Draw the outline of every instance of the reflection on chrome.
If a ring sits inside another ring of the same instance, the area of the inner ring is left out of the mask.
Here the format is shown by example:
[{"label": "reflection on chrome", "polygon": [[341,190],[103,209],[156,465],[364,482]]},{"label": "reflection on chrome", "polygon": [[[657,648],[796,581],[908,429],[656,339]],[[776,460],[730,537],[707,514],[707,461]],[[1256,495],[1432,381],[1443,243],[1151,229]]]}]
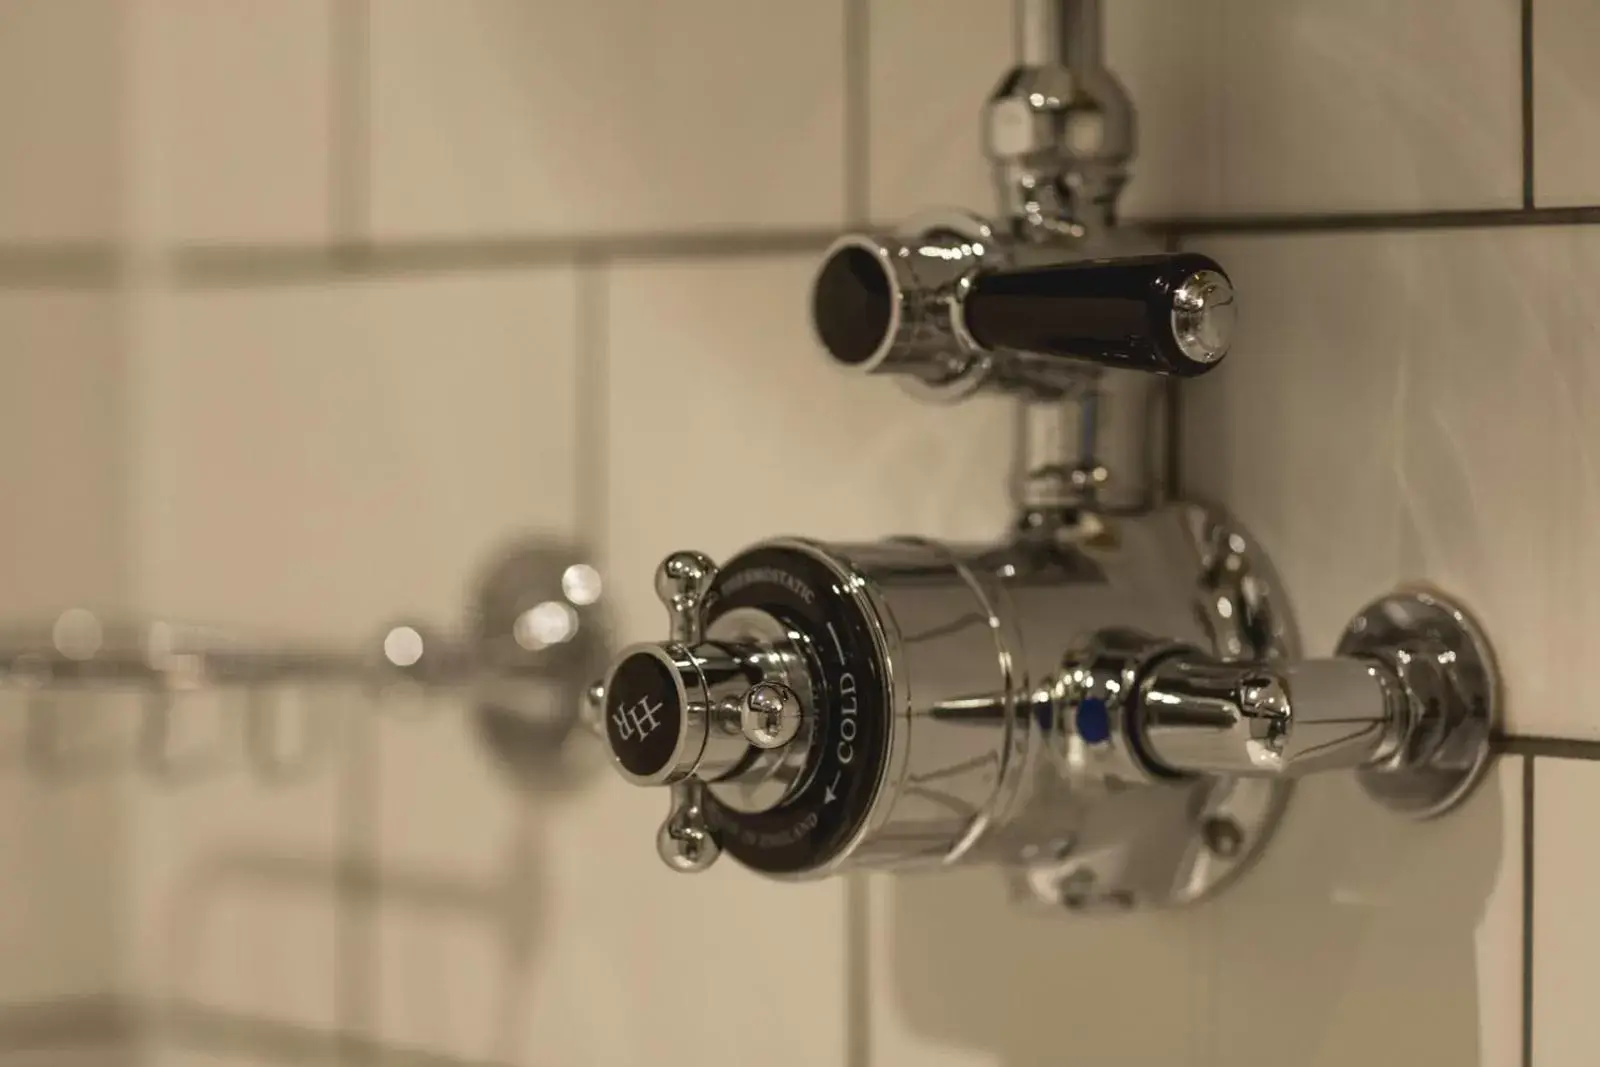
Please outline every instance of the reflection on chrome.
[{"label": "reflection on chrome", "polygon": [[563,572],[561,580],[561,588],[567,600],[576,606],[587,606],[596,603],[600,598],[603,586],[600,574],[592,565],[579,563],[569,566]]},{"label": "reflection on chrome", "polygon": [[411,626],[395,626],[385,635],[382,646],[384,656],[390,664],[401,668],[414,666],[422,659],[425,645],[422,635],[417,629]]},{"label": "reflection on chrome", "polygon": [[69,659],[82,661],[93,658],[102,646],[104,636],[100,621],[90,610],[75,607],[64,612],[57,618],[52,630],[52,641],[56,650]]},{"label": "reflection on chrome", "polygon": [[538,651],[570,640],[578,633],[579,619],[577,612],[568,604],[555,601],[544,601],[527,610],[518,617],[513,628],[513,636],[518,645],[529,651]]}]

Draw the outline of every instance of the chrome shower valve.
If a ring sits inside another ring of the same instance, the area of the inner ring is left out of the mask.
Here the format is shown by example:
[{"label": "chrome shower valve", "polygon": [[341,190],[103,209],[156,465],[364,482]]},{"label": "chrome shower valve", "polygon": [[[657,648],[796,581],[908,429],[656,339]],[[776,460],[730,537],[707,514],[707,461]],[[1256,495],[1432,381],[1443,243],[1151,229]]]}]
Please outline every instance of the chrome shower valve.
[{"label": "chrome shower valve", "polygon": [[[661,567],[674,639],[624,650],[595,696],[616,769],[633,784],[670,787],[672,798],[657,846],[673,870],[701,871],[725,851],[749,868],[777,878],[809,878],[846,870],[989,863],[1014,868],[1039,897],[1074,907],[1175,905],[1204,897],[1245,867],[1269,839],[1293,778],[1318,771],[1355,770],[1369,794],[1399,812],[1426,818],[1451,808],[1477,783],[1486,765],[1497,684],[1485,639],[1461,609],[1433,591],[1402,590],[1362,610],[1331,659],[1297,660],[1279,589],[1258,551],[1237,528],[1196,506],[1180,505],[1118,520],[1117,536],[1025,533],[1001,545],[959,546],[912,539],[853,545],[782,539],[754,545],[715,570],[701,555],[678,552]],[[667,577],[692,559],[692,590]]]},{"label": "chrome shower valve", "polygon": [[896,231],[846,234],[828,250],[811,295],[815,332],[834,363],[858,372],[895,375],[917,395],[948,402],[985,390],[1020,397],[1018,517],[1009,535],[989,545],[909,538],[846,544],[782,537],[745,548],[718,569],[696,552],[667,557],[656,584],[670,615],[668,641],[627,648],[591,693],[594,724],[628,781],[672,790],[657,848],[673,870],[701,871],[724,852],[755,872],[792,880],[849,870],[987,864],[1009,869],[1038,899],[1075,909],[1176,906],[1208,896],[1244,870],[1269,841],[1296,777],[1321,772],[1355,773],[1369,796],[1405,816],[1433,817],[1457,805],[1484,776],[1498,713],[1498,682],[1489,643],[1466,612],[1438,591],[1404,588],[1363,608],[1328,659],[1303,659],[1276,574],[1247,532],[1219,512],[1168,497],[1168,383],[1215,370],[1233,343],[1235,289],[1222,265],[1194,252],[1108,256],[1131,247],[1111,227],[1133,146],[1133,115],[1121,88],[1100,62],[1098,3],[1022,0],[1023,53],[990,99],[985,126],[1002,221],[951,211],[920,216]]}]

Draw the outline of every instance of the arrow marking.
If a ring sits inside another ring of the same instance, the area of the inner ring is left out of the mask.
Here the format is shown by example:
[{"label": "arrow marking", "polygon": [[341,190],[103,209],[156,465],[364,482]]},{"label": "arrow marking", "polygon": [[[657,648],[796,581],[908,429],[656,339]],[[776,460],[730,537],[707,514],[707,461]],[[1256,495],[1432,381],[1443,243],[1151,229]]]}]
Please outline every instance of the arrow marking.
[{"label": "arrow marking", "polygon": [[842,771],[836,771],[833,781],[825,787],[824,805],[835,801],[838,795],[836,789],[842,776]]}]

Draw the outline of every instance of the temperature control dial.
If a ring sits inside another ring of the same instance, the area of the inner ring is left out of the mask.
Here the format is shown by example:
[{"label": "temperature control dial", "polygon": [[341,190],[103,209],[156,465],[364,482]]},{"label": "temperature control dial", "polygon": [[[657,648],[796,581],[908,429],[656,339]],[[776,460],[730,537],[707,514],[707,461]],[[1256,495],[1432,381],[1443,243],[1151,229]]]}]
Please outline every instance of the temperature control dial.
[{"label": "temperature control dial", "polygon": [[636,645],[623,651],[604,682],[604,731],[619,773],[639,785],[668,785],[694,775],[706,780],[717,780],[748,761],[751,741],[744,736],[745,707],[752,697],[765,704],[769,683],[765,681],[761,662],[772,654],[767,648],[707,642],[693,647],[674,643]]},{"label": "temperature control dial", "polygon": [[701,870],[725,848],[746,865],[773,875],[814,873],[844,855],[864,825],[883,762],[882,664],[873,618],[858,589],[821,553],[795,544],[758,545],[719,570],[699,553],[675,553],[657,569],[657,591],[669,612],[672,641],[634,645],[621,653],[594,694],[597,723],[619,773],[635,785],[672,787],[672,808],[657,841],[664,859],[676,870]]}]

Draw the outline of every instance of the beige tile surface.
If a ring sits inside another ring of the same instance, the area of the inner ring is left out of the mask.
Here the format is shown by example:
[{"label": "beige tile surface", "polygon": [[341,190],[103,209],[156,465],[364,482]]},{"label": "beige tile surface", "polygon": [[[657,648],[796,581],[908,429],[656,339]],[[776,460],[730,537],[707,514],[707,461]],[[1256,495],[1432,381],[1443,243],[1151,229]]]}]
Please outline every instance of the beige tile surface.
[{"label": "beige tile surface", "polygon": [[1520,64],[1519,4],[1514,0],[1472,0],[1452,5],[1398,4],[1369,0],[1332,4],[1309,0],[1223,0],[1220,25],[1212,30],[1222,47],[1206,64],[1219,72],[1214,117],[1219,124],[1220,207],[1227,212],[1313,212],[1503,207],[1521,203]]},{"label": "beige tile surface", "polygon": [[644,0],[599,4],[578,0],[479,0],[443,5],[423,0],[393,0],[371,6],[373,227],[380,238],[438,238],[549,234],[725,230],[738,227],[834,226],[843,212],[843,7],[837,4],[753,4],[732,0],[693,0],[665,5]]},{"label": "beige tile surface", "polygon": [[1201,921],[1189,913],[1152,913],[1129,916],[1078,917],[1021,904],[1011,898],[1001,875],[992,869],[874,878],[869,991],[872,1063],[925,1063],[949,1067],[1028,1067],[1077,1059],[1110,1067],[1135,1067],[1144,1063],[1207,1063],[1201,1019],[1208,976]]},{"label": "beige tile surface", "polygon": [[[673,548],[696,547],[721,559],[755,540],[787,534],[843,539],[908,533],[972,539],[993,537],[1006,526],[1011,433],[1010,407],[994,400],[942,408],[915,402],[889,380],[857,377],[829,362],[812,336],[807,316],[813,257],[774,257],[695,265],[624,268],[613,273],[610,295],[610,561],[624,638],[637,641],[664,633],[665,617],[652,591],[653,566]],[[684,470],[705,484],[692,494],[683,492]]]},{"label": "beige tile surface", "polygon": [[996,872],[980,870],[873,880],[869,995],[873,1062],[960,1065],[1028,1065],[1059,1062],[1063,1056],[1128,1067],[1155,1062],[1240,1065],[1369,1063],[1377,1067],[1405,1067],[1422,1061],[1497,1066],[1515,1063],[1521,1039],[1521,762],[1508,760],[1464,809],[1445,820],[1418,824],[1396,819],[1364,799],[1346,777],[1305,781],[1260,866],[1213,901],[1185,911],[1090,918],[1026,909],[1009,899]]},{"label": "beige tile surface", "polygon": [[[174,703],[173,770],[163,774],[141,765],[131,767],[122,784],[123,849],[117,894],[126,991],[158,1013],[172,1003],[325,1032],[337,1028],[342,967],[338,911],[340,808],[349,718],[361,709],[359,692],[278,690],[254,709],[236,695],[206,693]],[[247,715],[270,716],[289,753],[298,737],[315,738],[301,771],[285,778],[264,777],[244,739]]]},{"label": "beige tile surface", "polygon": [[1600,204],[1600,75],[1593,61],[1593,44],[1600,35],[1600,9],[1582,0],[1539,0],[1534,10],[1534,101],[1535,203],[1542,207]]},{"label": "beige tile surface", "polygon": [[124,355],[116,301],[110,294],[21,290],[0,294],[0,448],[9,459],[0,466],[0,523],[5,550],[0,553],[0,585],[5,600],[0,619],[51,621],[62,608],[76,604],[95,608],[118,607],[124,591],[125,514],[123,446],[126,422],[119,398],[125,389]]},{"label": "beige tile surface", "polygon": [[[846,1004],[841,982],[846,950],[842,887],[837,883],[784,884],[762,881],[728,863],[691,878],[670,873],[655,856],[654,835],[666,808],[660,791],[630,788],[607,771],[562,811],[551,812],[545,829],[549,862],[542,894],[544,955],[531,1005],[524,997],[523,1040],[531,1059],[623,1065],[651,1061],[731,1065],[745,1063],[758,1043],[767,1062],[791,1066],[843,1059]],[[804,1018],[795,1040],[773,1041],[774,1029]],[[704,1028],[683,1024],[707,1011],[708,999],[717,1025]]]},{"label": "beige tile surface", "polygon": [[1206,245],[1231,271],[1242,295],[1240,335],[1228,365],[1189,392],[1185,461],[1189,486],[1235,511],[1270,550],[1294,600],[1308,651],[1326,653],[1359,604],[1402,580],[1429,580],[1462,599],[1478,614],[1495,644],[1506,681],[1506,727],[1515,733],[1600,737],[1600,714],[1565,691],[1563,666],[1582,659],[1600,624],[1592,605],[1600,564],[1590,546],[1600,516],[1589,426],[1596,395],[1589,359],[1600,325],[1586,301],[1564,281],[1594,269],[1600,246],[1593,230],[1534,230],[1233,240]]},{"label": "beige tile surface", "polygon": [[993,210],[994,196],[983,151],[982,114],[984,103],[1014,61],[1011,5],[960,0],[872,0],[868,5],[868,156],[870,217],[879,222],[893,222],[926,208],[958,206],[984,213]]},{"label": "beige tile surface", "polygon": [[1316,1067],[1359,1063],[1391,1067],[1427,1062],[1500,1067],[1518,1062],[1521,1039],[1521,931],[1522,927],[1521,760],[1505,760],[1464,807],[1442,819],[1418,823],[1394,816],[1366,799],[1348,774],[1313,777],[1300,783],[1287,815],[1258,868],[1194,917],[1207,928],[1205,1026],[1213,1032],[1213,1063],[1252,1067],[1293,1063]]},{"label": "beige tile surface", "polygon": [[145,93],[135,149],[144,160],[154,236],[180,242],[318,241],[329,234],[334,60],[332,49],[333,0],[283,0],[265,5],[245,0],[164,0],[137,6],[142,22],[131,41]]},{"label": "beige tile surface", "polygon": [[254,290],[203,290],[173,295],[153,317],[137,383],[138,467],[133,489],[139,512],[141,602],[155,611],[349,643],[368,640],[380,625],[405,616],[449,624],[461,619],[472,577],[502,541],[524,531],[569,531],[574,505],[575,284],[571,273],[556,270],[359,283],[312,283]]},{"label": "beige tile surface", "polygon": [[125,9],[121,5],[100,0],[8,0],[1,9],[6,31],[0,35],[0,147],[7,162],[0,170],[0,241],[31,242],[107,240],[118,231],[124,174],[119,158],[123,123]]},{"label": "beige tile surface", "polygon": [[1600,762],[1542,759],[1535,762],[1533,904],[1533,1062],[1540,1067],[1573,1067],[1591,1062],[1600,1031],[1593,1008],[1596,969],[1600,967],[1600,925],[1594,921],[1593,892],[1597,870],[1592,816],[1600,791]]},{"label": "beige tile surface", "polygon": [[[116,713],[110,708],[40,696],[28,700],[13,690],[0,691],[0,960],[0,1003],[21,1005],[107,993],[118,980],[120,870],[126,847],[126,817],[104,773],[105,753],[120,748],[114,740]],[[28,741],[48,734],[60,739],[59,758],[45,761]]]},{"label": "beige tile surface", "polygon": [[[373,1034],[386,1043],[479,1062],[620,1065],[648,1062],[742,1064],[752,1043],[768,1038],[765,1058],[782,1065],[835,1060],[844,1047],[842,975],[845,949],[842,890],[836,882],[786,886],[759,880],[729,863],[696,878],[673,875],[657,860],[653,837],[666,808],[663,791],[630,788],[603,765],[598,745],[588,736],[572,738],[562,782],[516,783],[486,750],[466,708],[445,705],[428,719],[381,726],[378,842],[383,874],[373,917],[378,949],[372,973],[378,992]],[[805,1040],[773,1045],[770,1027],[803,1015]],[[718,1026],[686,1028],[714,992]],[[772,989],[784,989],[782,1008],[773,1006]]]},{"label": "beige tile surface", "polygon": [[[505,539],[528,531],[570,535],[576,500],[576,282],[570,271],[173,293],[149,320],[139,359],[139,585],[142,604],[174,615],[253,624],[251,630],[356,647],[389,620],[415,617],[448,627],[463,623],[473,577]],[[302,796],[254,786],[237,774],[212,788],[148,800],[149,908],[160,914],[212,887],[214,917],[188,955],[211,954],[167,979],[167,985],[215,1006],[320,1028],[349,1023],[375,1039],[447,1051],[477,1048],[498,971],[485,966],[514,942],[511,919],[486,926],[458,907],[461,886],[487,883],[508,914],[521,914],[520,882],[498,883],[475,857],[502,843],[516,800],[448,708],[426,711],[390,699],[377,717],[366,695],[320,693],[313,711],[356,731],[340,735],[339,759]],[[342,832],[375,854],[382,872],[376,897],[356,903],[369,947],[342,958],[333,924],[334,842]],[[248,966],[250,946],[264,937],[271,952],[259,966]],[[461,929],[487,956],[460,956]],[[340,1007],[345,981],[356,982],[355,1001]]]},{"label": "beige tile surface", "polygon": [[[399,697],[374,721],[376,783],[373,849],[380,871],[379,890],[369,907],[375,954],[367,973],[375,994],[369,1034],[386,1044],[457,1056],[476,1062],[533,1063],[559,1049],[563,1061],[588,1057],[592,1044],[529,1022],[554,1010],[558,1024],[574,995],[566,976],[575,961],[552,951],[552,935],[572,914],[573,900],[552,900],[550,882],[556,870],[579,860],[550,846],[549,823],[584,801],[564,795],[557,780],[542,781],[527,793],[487,747],[468,705],[456,699],[401,705]],[[582,738],[590,756],[598,756],[589,738]],[[596,759],[584,765],[601,771]]]}]

